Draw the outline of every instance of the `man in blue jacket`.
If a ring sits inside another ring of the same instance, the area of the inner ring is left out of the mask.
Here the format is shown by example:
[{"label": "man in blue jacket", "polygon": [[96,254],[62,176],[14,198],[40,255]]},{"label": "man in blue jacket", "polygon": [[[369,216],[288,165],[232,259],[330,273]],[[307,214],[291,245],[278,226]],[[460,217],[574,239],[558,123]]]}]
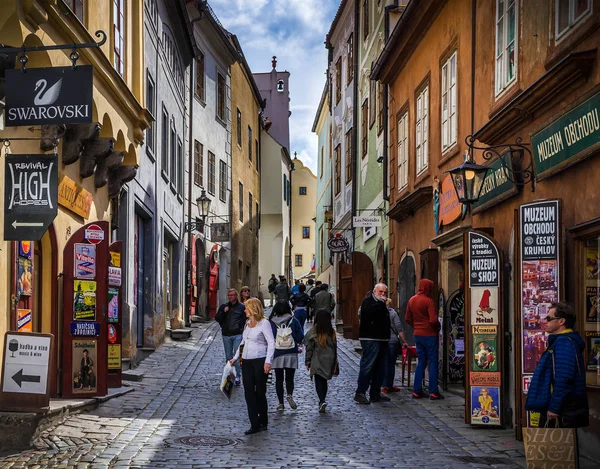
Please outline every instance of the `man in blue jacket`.
[{"label": "man in blue jacket", "polygon": [[525,409],[531,411],[540,412],[540,426],[544,426],[547,421],[557,419],[560,427],[567,428],[585,427],[589,425],[589,409],[586,391],[585,374],[585,365],[583,355],[585,344],[579,334],[573,331],[576,319],[575,315],[570,307],[563,303],[553,303],[544,322],[544,327],[548,337],[548,348],[541,356],[531,381],[526,400]]}]

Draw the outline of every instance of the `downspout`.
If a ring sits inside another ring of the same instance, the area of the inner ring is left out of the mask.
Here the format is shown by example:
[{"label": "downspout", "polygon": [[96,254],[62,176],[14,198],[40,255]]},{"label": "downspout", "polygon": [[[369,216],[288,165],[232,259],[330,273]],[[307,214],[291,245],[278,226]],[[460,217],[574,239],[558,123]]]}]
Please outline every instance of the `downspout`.
[{"label": "downspout", "polygon": [[[193,116],[194,91],[193,86],[194,82],[193,77],[194,60],[192,60],[190,71],[189,112],[188,124],[189,128],[189,132],[188,181],[188,228],[188,240],[187,267],[188,305],[187,303],[184,314],[186,328],[190,326],[190,312],[193,292],[192,285],[192,246],[193,240],[192,231],[190,226],[192,209],[192,192],[193,180],[192,180],[194,149],[192,116]],[[196,252],[196,257],[199,255]]]},{"label": "downspout", "polygon": [[[354,81],[353,88],[354,92],[353,101],[353,145],[351,157],[353,158],[352,166],[353,170],[352,187],[352,217],[356,216],[357,202],[357,185],[356,181],[357,177],[357,162],[358,132],[356,132],[358,124],[358,101],[359,63],[358,54],[360,49],[359,44],[361,41],[359,37],[360,9],[360,2],[354,1],[354,16],[355,20],[354,29],[354,36],[356,39],[353,44],[354,48],[353,60],[354,74]],[[355,234],[355,229],[351,219],[352,233],[352,242],[353,240],[352,250],[353,252],[356,243]]]}]

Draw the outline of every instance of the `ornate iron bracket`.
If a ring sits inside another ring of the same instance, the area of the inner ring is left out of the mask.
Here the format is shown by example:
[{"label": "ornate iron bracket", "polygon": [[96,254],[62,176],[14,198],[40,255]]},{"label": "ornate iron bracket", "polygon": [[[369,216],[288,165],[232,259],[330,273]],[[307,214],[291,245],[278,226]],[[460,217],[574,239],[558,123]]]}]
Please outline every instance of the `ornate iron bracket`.
[{"label": "ornate iron bracket", "polygon": [[[500,162],[506,177],[510,182],[518,186],[524,186],[529,183],[531,183],[532,192],[535,192],[535,169],[533,165],[533,157],[530,145],[523,142],[521,137],[517,137],[514,143],[479,147],[474,144],[476,139],[473,135],[469,135],[464,139],[469,148],[470,154],[473,155],[474,150],[478,150],[482,151],[483,160],[490,161],[498,159]],[[526,153],[529,157],[529,162],[525,167],[525,157]],[[520,169],[513,169],[515,167]]]},{"label": "ornate iron bracket", "polygon": [[97,30],[95,35],[99,40],[99,42],[78,44],[77,43],[69,44],[62,44],[47,46],[33,46],[11,47],[0,47],[0,54],[20,53],[19,61],[21,64],[21,69],[25,74],[28,60],[27,52],[45,51],[54,50],[65,50],[72,49],[69,58],[72,63],[72,68],[76,69],[79,56],[78,49],[93,48],[98,48],[105,44],[107,37],[106,33],[102,30]]},{"label": "ornate iron bracket", "polygon": [[184,226],[184,231],[186,232],[193,231],[197,231],[202,233],[204,232],[205,222],[203,221],[195,221],[193,222],[186,222]]}]

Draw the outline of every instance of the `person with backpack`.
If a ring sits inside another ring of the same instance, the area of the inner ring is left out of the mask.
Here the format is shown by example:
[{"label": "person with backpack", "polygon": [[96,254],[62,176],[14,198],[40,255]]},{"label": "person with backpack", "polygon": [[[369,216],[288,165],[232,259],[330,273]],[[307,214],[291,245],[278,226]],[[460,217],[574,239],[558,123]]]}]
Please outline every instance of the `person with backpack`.
[{"label": "person with backpack", "polygon": [[388,358],[384,365],[384,377],[382,385],[382,393],[388,393],[399,392],[401,388],[394,386],[394,382],[396,367],[396,361],[399,350],[399,341],[402,340],[402,348],[408,345],[406,340],[402,323],[396,311],[390,306],[392,301],[391,298],[387,298],[386,303],[388,309],[390,320],[390,340],[388,344]]},{"label": "person with backpack", "polygon": [[291,302],[294,307],[294,314],[300,323],[303,329],[307,318],[309,309],[312,303],[310,296],[306,292],[306,285],[302,283],[299,286],[299,292],[293,295],[291,299]]},{"label": "person with backpack", "polygon": [[274,302],[274,297],[276,289],[276,287],[279,283],[274,273],[273,273],[270,278],[268,282],[268,291],[270,295],[270,305],[273,306]]},{"label": "person with backpack", "polygon": [[276,303],[269,318],[275,340],[275,349],[272,367],[275,371],[275,385],[279,404],[276,411],[284,411],[284,374],[288,403],[292,409],[296,409],[297,405],[293,398],[295,372],[298,367],[298,344],[301,344],[304,337],[303,329],[298,321],[293,315],[288,301],[280,300]]},{"label": "person with backpack", "polygon": [[289,301],[292,295],[292,292],[287,281],[285,277],[281,276],[280,281],[275,288],[275,292],[277,301],[282,300]]},{"label": "person with backpack", "polygon": [[328,389],[328,381],[334,376],[334,372],[340,372],[336,370],[337,358],[337,348],[336,335],[331,323],[331,317],[329,311],[325,309],[320,309],[316,311],[314,325],[307,334],[304,340],[306,350],[305,361],[305,365],[310,374],[312,380],[314,377],[315,386],[319,401],[319,412],[324,413],[327,407],[326,400]]}]

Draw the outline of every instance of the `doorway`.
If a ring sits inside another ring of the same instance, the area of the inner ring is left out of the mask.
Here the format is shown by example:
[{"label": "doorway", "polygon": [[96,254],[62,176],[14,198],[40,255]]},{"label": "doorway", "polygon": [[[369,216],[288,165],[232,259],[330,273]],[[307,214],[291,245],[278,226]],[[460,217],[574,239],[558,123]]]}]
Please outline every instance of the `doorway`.
[{"label": "doorway", "polygon": [[398,309],[397,311],[403,326],[406,340],[410,344],[414,344],[413,328],[407,324],[405,320],[407,304],[410,298],[415,295],[416,290],[416,265],[412,252],[407,252],[400,264],[398,274]]}]

